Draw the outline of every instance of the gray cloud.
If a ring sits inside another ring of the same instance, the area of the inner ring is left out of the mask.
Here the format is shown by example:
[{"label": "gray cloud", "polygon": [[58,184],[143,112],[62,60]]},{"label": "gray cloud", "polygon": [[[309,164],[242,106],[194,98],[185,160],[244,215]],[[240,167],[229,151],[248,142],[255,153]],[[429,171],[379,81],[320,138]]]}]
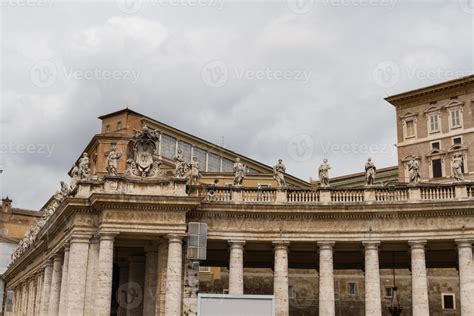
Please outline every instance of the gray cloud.
[{"label": "gray cloud", "polygon": [[[128,106],[137,111],[218,144],[224,139],[226,147],[269,164],[283,157],[289,172],[306,180],[315,174],[316,167],[324,157],[329,157],[335,176],[360,171],[368,155],[372,156],[379,167],[397,164],[393,145],[396,141],[394,109],[382,99],[386,96],[472,73],[472,10],[462,1],[397,1],[393,3],[381,0],[369,6],[363,0],[341,1],[319,0],[302,2],[218,1],[209,2],[173,1],[109,1],[78,3],[70,1],[28,2],[39,5],[23,5],[26,1],[2,1],[2,67],[1,144],[11,146],[35,146],[32,153],[9,149],[1,153],[1,195],[13,197],[18,207],[39,208],[56,189],[69,168],[99,128],[97,116]],[[38,151],[41,143],[54,149],[48,155]],[[302,81],[299,73],[308,74]]]}]

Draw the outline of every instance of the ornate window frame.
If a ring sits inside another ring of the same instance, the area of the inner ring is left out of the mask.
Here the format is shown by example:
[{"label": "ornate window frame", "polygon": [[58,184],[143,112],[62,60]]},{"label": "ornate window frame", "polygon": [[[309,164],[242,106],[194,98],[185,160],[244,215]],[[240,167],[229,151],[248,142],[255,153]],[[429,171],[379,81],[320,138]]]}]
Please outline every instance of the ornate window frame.
[{"label": "ornate window frame", "polygon": [[[462,101],[455,100],[451,100],[448,104],[444,106],[448,111],[448,125],[450,130],[461,128],[463,128],[464,124],[463,123],[463,110],[464,102]],[[453,113],[455,112],[459,112],[459,125],[453,125]]]},{"label": "ornate window frame", "polygon": [[450,173],[451,177],[453,177],[452,166],[453,158],[458,155],[461,154],[463,158],[463,162],[464,174],[468,174],[469,173],[468,166],[468,147],[462,144],[461,145],[457,144],[452,146],[448,149],[448,153],[450,158]]},{"label": "ornate window frame", "polygon": [[[441,112],[442,108],[439,106],[432,106],[427,109],[424,112],[427,122],[427,126],[428,134],[432,134],[439,133],[442,131],[441,117]],[[434,119],[436,123],[437,129],[432,129],[432,124],[431,124],[433,119]]]},{"label": "ornate window frame", "polygon": [[[409,112],[400,117],[401,122],[402,120],[403,138],[404,140],[408,139],[417,138],[417,118],[418,114],[416,113],[411,113]],[[413,135],[408,135],[407,132],[407,122],[409,122],[412,121],[413,123]]]},{"label": "ornate window frame", "polygon": [[433,174],[433,166],[432,161],[434,160],[441,159],[441,178],[447,177],[446,176],[445,164],[446,152],[442,150],[434,149],[435,150],[431,150],[428,154],[426,154],[427,161],[428,159],[429,171],[429,179],[434,179]]}]

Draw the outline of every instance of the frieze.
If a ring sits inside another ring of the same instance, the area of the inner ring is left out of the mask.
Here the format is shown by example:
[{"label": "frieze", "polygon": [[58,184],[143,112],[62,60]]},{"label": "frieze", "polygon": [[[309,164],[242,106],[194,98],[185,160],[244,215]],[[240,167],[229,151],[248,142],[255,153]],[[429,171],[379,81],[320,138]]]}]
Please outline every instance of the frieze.
[{"label": "frieze", "polygon": [[184,223],[185,219],[184,214],[174,213],[143,212],[137,212],[115,211],[104,211],[102,217],[102,222],[129,222],[131,223],[144,222],[152,224],[153,223],[164,223],[168,224],[177,223]]}]

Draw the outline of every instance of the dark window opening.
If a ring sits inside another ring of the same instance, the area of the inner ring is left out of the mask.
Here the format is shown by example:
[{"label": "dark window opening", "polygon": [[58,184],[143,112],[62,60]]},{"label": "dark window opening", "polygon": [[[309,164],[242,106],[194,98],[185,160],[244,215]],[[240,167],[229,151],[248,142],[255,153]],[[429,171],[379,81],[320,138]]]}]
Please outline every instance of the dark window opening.
[{"label": "dark window opening", "polygon": [[438,178],[442,177],[442,168],[441,159],[436,159],[432,161],[433,174],[433,178]]},{"label": "dark window opening", "polygon": [[462,138],[460,137],[455,137],[457,138],[453,138],[453,144],[455,145],[462,144]]},{"label": "dark window opening", "polygon": [[432,146],[433,151],[434,149],[438,149],[439,151],[440,147],[440,142],[434,142],[431,144]]},{"label": "dark window opening", "polygon": [[443,301],[444,309],[454,309],[454,295],[450,295],[452,294],[448,295],[443,295]]}]

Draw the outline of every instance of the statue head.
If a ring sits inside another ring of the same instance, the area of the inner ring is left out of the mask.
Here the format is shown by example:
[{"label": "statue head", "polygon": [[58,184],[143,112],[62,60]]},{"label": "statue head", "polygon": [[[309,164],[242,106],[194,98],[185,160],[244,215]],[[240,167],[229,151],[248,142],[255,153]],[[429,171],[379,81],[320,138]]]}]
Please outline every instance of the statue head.
[{"label": "statue head", "polygon": [[368,159],[368,162],[371,162],[372,160],[372,158],[370,156]]},{"label": "statue head", "polygon": [[240,162],[240,158],[238,157],[236,157],[236,162]]},{"label": "statue head", "polygon": [[278,163],[282,164],[280,163],[282,163],[282,159],[278,159]]},{"label": "statue head", "polygon": [[323,160],[323,163],[327,163],[328,161],[327,157],[326,159],[325,157]]},{"label": "statue head", "polygon": [[84,157],[82,158],[87,158],[88,156],[88,155],[85,151],[82,156]]},{"label": "statue head", "polygon": [[197,161],[198,160],[196,156],[193,156],[193,161]]}]

